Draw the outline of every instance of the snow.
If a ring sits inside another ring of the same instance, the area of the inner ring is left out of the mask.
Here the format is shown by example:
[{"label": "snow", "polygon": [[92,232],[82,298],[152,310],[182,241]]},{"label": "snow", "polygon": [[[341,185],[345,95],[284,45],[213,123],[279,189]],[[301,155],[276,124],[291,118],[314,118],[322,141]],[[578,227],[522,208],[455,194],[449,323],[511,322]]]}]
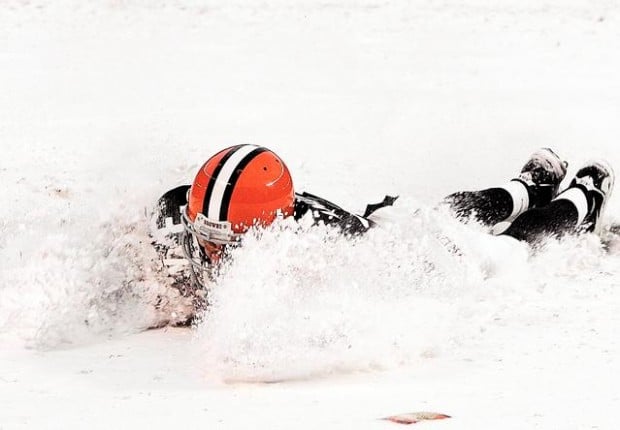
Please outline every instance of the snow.
[{"label": "snow", "polygon": [[[605,252],[596,236],[570,238],[535,252],[510,239],[487,236],[478,226],[458,224],[434,204],[452,191],[498,185],[514,176],[532,150],[548,145],[570,161],[568,177],[589,158],[602,157],[619,167],[617,108],[620,104],[620,5],[613,1],[557,0],[378,1],[372,0],[296,1],[74,1],[11,1],[0,2],[0,202],[0,428],[214,427],[219,428],[398,428],[378,418],[399,413],[428,410],[450,414],[452,419],[416,424],[427,428],[599,428],[617,428],[613,412],[620,406],[615,375],[619,374],[619,254]],[[143,330],[159,318],[149,305],[166,284],[155,271],[146,214],[161,192],[191,179],[199,165],[216,150],[239,142],[270,146],[286,160],[298,190],[308,190],[358,212],[387,193],[401,195],[396,207],[376,215],[382,227],[351,243],[326,230],[279,224],[258,239],[250,236],[213,291],[214,305],[195,329]],[[606,223],[619,219],[620,200],[614,195],[607,206]],[[460,249],[456,256],[447,251],[446,241]]]}]

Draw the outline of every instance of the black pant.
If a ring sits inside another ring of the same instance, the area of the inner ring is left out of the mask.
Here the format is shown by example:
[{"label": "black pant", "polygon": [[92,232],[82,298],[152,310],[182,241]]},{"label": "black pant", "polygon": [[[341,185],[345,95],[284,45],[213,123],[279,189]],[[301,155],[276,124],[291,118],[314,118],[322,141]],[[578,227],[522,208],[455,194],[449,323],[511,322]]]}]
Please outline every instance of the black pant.
[{"label": "black pant", "polygon": [[[560,199],[552,201],[544,207],[529,209],[516,217],[508,229],[501,233],[532,244],[546,237],[552,236],[559,237],[565,234],[575,233],[583,229],[579,223],[579,214],[575,205],[569,200]],[[492,188],[486,190],[476,191],[458,192],[448,196],[445,200],[459,218],[464,219],[472,218],[488,226],[492,226],[508,219],[513,212],[513,201],[509,192],[502,188]]]}]

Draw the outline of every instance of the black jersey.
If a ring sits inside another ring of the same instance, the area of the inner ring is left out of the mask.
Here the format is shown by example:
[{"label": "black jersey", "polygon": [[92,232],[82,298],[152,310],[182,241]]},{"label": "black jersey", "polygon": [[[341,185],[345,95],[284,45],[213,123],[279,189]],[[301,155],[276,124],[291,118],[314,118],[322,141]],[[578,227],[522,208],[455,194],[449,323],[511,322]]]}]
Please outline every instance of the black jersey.
[{"label": "black jersey", "polygon": [[[316,224],[323,224],[339,228],[344,235],[360,235],[374,226],[374,222],[368,218],[376,210],[386,206],[391,206],[398,197],[386,196],[381,203],[367,205],[365,212],[361,215],[350,212],[325,199],[306,192],[295,193],[294,210],[294,218],[297,220],[310,215]],[[190,187],[189,185],[182,185],[167,192],[158,201],[154,214],[156,230],[169,229],[173,231],[182,231],[173,226],[181,226],[181,210],[187,203],[187,193]]]}]

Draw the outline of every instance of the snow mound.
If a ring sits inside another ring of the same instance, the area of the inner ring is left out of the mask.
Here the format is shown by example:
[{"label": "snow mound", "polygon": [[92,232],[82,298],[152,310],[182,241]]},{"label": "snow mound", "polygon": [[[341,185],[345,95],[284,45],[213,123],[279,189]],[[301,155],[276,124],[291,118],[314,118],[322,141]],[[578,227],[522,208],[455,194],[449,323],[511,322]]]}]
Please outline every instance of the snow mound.
[{"label": "snow mound", "polygon": [[489,236],[477,225],[462,225],[440,209],[416,209],[414,202],[403,202],[381,220],[382,226],[363,237],[351,240],[343,238],[331,229],[289,225],[274,227],[264,234],[250,236],[242,248],[234,252],[232,261],[222,274],[210,297],[213,304],[198,327],[198,345],[208,378],[230,381],[273,381],[304,378],[335,373],[391,368],[430,359],[442,354],[461,356],[485,338],[486,329],[507,324],[518,328],[536,323],[544,327],[546,316],[554,306],[548,295],[561,294],[562,279],[572,282],[581,277],[601,278],[613,263],[607,260],[598,238],[591,236],[550,243],[533,253],[527,246],[510,238]]}]

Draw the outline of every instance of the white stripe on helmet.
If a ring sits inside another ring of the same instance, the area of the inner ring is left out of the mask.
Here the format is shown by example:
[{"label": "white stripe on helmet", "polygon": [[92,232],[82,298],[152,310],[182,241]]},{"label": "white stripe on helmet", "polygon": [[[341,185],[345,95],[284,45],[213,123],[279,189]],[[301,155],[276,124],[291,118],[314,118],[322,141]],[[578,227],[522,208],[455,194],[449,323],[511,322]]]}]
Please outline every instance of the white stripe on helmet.
[{"label": "white stripe on helmet", "polygon": [[218,220],[226,187],[240,162],[250,153],[259,147],[255,145],[245,145],[240,148],[226,161],[215,180],[213,186],[213,191],[211,195],[206,214],[207,218],[214,220]]}]

